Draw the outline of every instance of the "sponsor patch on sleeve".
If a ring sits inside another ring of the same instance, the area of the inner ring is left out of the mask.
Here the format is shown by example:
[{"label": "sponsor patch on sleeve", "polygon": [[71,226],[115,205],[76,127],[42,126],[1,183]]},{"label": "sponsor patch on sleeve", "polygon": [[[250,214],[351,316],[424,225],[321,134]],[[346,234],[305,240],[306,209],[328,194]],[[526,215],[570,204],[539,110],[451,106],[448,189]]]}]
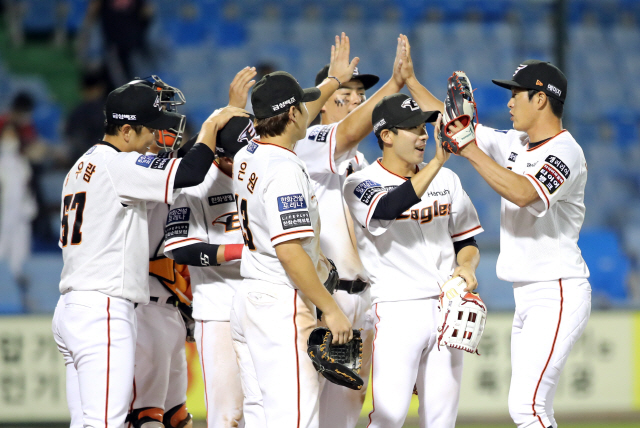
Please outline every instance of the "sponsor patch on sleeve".
[{"label": "sponsor patch on sleeve", "polygon": [[176,208],[169,211],[167,218],[166,224],[168,225],[174,223],[184,222],[188,222],[190,218],[190,208],[186,207],[179,207],[181,208]]},{"label": "sponsor patch on sleeve", "polygon": [[292,194],[278,197],[278,208],[279,212],[287,211],[292,210],[306,209],[307,205],[305,200],[302,194]]},{"label": "sponsor patch on sleeve", "polygon": [[224,194],[220,195],[208,196],[208,202],[210,206],[212,206],[225,203],[234,203],[235,199],[233,194]]},{"label": "sponsor patch on sleeve", "polygon": [[286,230],[293,228],[305,226],[311,226],[310,216],[308,211],[300,211],[302,212],[297,212],[281,214],[280,216],[283,229]]},{"label": "sponsor patch on sleeve", "polygon": [[355,196],[359,199],[361,199],[367,189],[374,188],[376,187],[381,188],[381,184],[378,183],[371,180],[365,180],[357,185],[354,190],[354,192]]},{"label": "sponsor patch on sleeve", "polygon": [[308,137],[310,140],[314,140],[317,142],[325,143],[332,128],[332,125],[325,125],[323,126],[316,126],[314,130],[311,131]]},{"label": "sponsor patch on sleeve", "polygon": [[360,199],[361,202],[367,205],[370,205],[375,195],[385,191],[385,189],[381,187],[374,187],[366,190],[364,192],[361,198]]},{"label": "sponsor patch on sleeve", "polygon": [[536,179],[546,187],[550,194],[552,194],[564,183],[565,179],[560,172],[550,165],[545,163],[535,176]]},{"label": "sponsor patch on sleeve", "polygon": [[189,224],[181,223],[179,224],[173,224],[169,225],[169,223],[165,228],[165,240],[167,240],[178,237],[187,237],[189,230]]},{"label": "sponsor patch on sleeve", "polygon": [[166,158],[155,158],[151,163],[150,168],[153,169],[157,169],[164,170],[167,166],[171,160],[172,159]]},{"label": "sponsor patch on sleeve", "polygon": [[247,147],[247,150],[248,152],[254,154],[258,147],[258,144],[254,141],[250,141]]},{"label": "sponsor patch on sleeve", "polygon": [[517,153],[513,152],[511,152],[509,156],[508,160],[512,162],[515,162],[518,155]]},{"label": "sponsor patch on sleeve", "polygon": [[544,161],[556,168],[564,177],[564,178],[568,179],[570,175],[570,170],[568,166],[562,161],[557,157],[552,155],[549,155]]},{"label": "sponsor patch on sleeve", "polygon": [[136,161],[136,165],[142,166],[143,167],[148,168],[156,158],[155,156],[145,155],[140,155]]}]

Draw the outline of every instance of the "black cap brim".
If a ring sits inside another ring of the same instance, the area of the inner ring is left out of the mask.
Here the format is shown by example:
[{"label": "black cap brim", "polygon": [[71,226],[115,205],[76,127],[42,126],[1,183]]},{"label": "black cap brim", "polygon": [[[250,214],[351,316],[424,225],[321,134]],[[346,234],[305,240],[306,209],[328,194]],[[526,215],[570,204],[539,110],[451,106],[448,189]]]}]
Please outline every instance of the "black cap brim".
[{"label": "black cap brim", "polygon": [[178,127],[182,119],[183,115],[177,113],[171,112],[163,111],[161,116],[150,122],[141,124],[144,126],[153,129],[164,130]]},{"label": "black cap brim", "polygon": [[378,83],[380,79],[378,76],[370,74],[359,74],[361,75],[357,75],[353,76],[351,80],[357,80],[361,81],[363,85],[365,90],[367,90],[374,86]]},{"label": "black cap brim", "polygon": [[420,125],[427,123],[431,123],[436,121],[440,112],[438,111],[423,111],[419,114],[411,117],[396,125],[396,127],[401,128],[413,128]]},{"label": "black cap brim", "polygon": [[321,94],[321,92],[318,88],[314,87],[311,88],[303,89],[303,93],[302,102],[310,102],[318,100]]},{"label": "black cap brim", "polygon": [[492,82],[497,85],[506,89],[510,89],[514,87],[518,88],[527,89],[529,89],[516,82],[511,80],[502,80],[492,79]]}]

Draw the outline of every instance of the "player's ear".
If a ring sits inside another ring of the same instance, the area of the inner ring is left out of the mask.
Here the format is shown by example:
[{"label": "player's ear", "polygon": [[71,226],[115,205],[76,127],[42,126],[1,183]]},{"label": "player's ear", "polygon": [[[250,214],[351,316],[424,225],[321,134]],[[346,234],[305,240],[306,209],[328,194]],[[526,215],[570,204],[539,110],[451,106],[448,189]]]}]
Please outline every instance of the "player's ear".
[{"label": "player's ear", "polygon": [[380,137],[385,144],[390,144],[393,142],[391,134],[393,133],[388,129],[383,129],[380,134]]},{"label": "player's ear", "polygon": [[540,111],[541,110],[545,108],[544,107],[548,104],[548,98],[546,94],[541,91],[536,94],[535,100],[536,98],[536,105]]},{"label": "player's ear", "polygon": [[289,110],[289,120],[293,122],[295,121],[299,112],[297,108],[295,106],[291,106]]},{"label": "player's ear", "polygon": [[119,129],[121,130],[123,139],[128,143],[131,136],[132,131],[133,133],[133,129],[129,124],[125,124]]}]

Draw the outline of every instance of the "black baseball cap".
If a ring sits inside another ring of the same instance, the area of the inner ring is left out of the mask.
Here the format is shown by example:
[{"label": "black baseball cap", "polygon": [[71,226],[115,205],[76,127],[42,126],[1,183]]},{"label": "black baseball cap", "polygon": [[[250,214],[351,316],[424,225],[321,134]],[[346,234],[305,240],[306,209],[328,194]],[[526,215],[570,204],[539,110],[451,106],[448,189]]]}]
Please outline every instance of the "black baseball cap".
[{"label": "black baseball cap", "polygon": [[114,90],[108,95],[105,106],[106,121],[108,123],[120,125],[128,124],[133,125],[142,125],[152,129],[156,129],[161,130],[179,127],[183,115],[172,112],[168,112],[163,109],[159,93],[146,84],[138,83],[128,83]]},{"label": "black baseball cap", "polygon": [[372,115],[372,119],[374,134],[378,137],[383,129],[400,128],[412,128],[428,122],[435,122],[438,117],[439,111],[422,111],[416,102],[406,94],[398,93],[383,98],[374,108]]},{"label": "black baseball cap", "polygon": [[[365,91],[377,84],[380,79],[378,76],[371,74],[360,74],[358,68],[359,67],[355,67],[351,81],[352,80],[360,80],[363,84]],[[328,77],[328,72],[330,64],[326,64],[316,75],[315,84],[317,86]]]},{"label": "black baseball cap", "polygon": [[275,116],[288,111],[291,106],[296,105],[302,102],[309,102],[317,100],[320,96],[320,91],[317,87],[303,89],[292,75],[283,71],[277,71],[266,75],[256,83],[252,91],[251,97],[251,101],[256,118],[260,119],[264,119]]},{"label": "black baseball cap", "polygon": [[513,87],[525,89],[531,89],[541,91],[550,96],[564,103],[566,98],[567,86],[567,78],[561,70],[551,63],[537,60],[528,60],[520,64],[515,71],[512,80],[491,80],[497,85],[509,89]]},{"label": "black baseball cap", "polygon": [[232,117],[224,127],[218,131],[216,141],[216,154],[219,156],[233,158],[237,152],[248,144],[257,135],[253,123],[254,118],[251,114],[250,117],[244,117],[236,116]]}]

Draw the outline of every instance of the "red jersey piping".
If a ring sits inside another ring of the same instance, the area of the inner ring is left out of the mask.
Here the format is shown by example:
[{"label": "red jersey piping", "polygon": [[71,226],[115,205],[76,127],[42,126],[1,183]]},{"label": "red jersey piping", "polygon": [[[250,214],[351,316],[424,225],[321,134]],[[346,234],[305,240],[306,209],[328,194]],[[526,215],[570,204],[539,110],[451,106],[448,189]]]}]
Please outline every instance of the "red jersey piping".
[{"label": "red jersey piping", "polygon": [[288,151],[292,153],[297,156],[295,152],[282,146],[277,145],[272,143],[263,142],[256,139],[253,140],[253,141],[261,145],[268,145],[280,148]]}]

